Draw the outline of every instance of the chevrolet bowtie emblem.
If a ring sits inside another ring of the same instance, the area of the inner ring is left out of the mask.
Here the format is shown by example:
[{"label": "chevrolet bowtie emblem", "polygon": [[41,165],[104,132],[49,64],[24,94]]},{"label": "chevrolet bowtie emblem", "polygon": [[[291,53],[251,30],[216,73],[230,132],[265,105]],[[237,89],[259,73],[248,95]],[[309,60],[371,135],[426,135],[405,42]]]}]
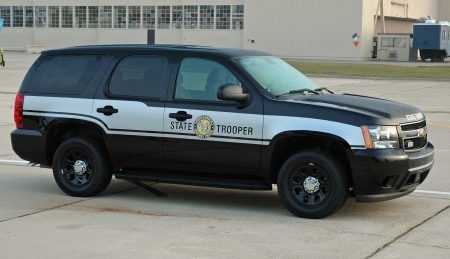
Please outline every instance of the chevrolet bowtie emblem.
[{"label": "chevrolet bowtie emblem", "polygon": [[419,131],[419,135],[422,139],[426,134],[426,133],[424,129],[420,129]]}]

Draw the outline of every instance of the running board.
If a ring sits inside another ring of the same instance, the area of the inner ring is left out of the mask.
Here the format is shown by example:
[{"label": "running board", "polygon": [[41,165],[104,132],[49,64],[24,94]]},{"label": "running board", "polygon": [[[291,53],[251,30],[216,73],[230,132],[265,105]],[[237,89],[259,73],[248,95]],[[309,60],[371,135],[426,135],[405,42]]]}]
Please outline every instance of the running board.
[{"label": "running board", "polygon": [[218,178],[198,176],[182,175],[178,174],[156,173],[148,173],[125,171],[115,172],[115,179],[133,180],[166,183],[188,185],[201,186],[221,188],[238,189],[249,190],[272,190],[272,184],[269,182],[250,180],[236,179]]}]

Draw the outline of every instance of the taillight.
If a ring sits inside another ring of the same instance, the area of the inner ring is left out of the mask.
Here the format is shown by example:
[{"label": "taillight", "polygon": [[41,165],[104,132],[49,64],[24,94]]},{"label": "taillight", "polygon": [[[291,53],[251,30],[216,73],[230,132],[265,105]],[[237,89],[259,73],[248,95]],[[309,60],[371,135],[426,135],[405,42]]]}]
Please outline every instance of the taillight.
[{"label": "taillight", "polygon": [[14,108],[14,120],[16,124],[16,128],[18,129],[22,129],[24,128],[23,119],[23,113],[24,97],[24,93],[18,93],[16,96]]}]

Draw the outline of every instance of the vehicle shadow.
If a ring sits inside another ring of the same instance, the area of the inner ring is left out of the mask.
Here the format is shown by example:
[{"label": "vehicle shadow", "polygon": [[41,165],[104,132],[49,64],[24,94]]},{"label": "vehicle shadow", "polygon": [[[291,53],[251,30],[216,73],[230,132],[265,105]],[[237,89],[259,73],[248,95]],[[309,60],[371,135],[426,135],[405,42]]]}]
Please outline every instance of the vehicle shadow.
[{"label": "vehicle shadow", "polygon": [[[188,216],[209,217],[226,219],[239,218],[275,218],[279,220],[288,220],[297,218],[284,207],[279,199],[275,184],[273,191],[254,191],[214,188],[146,182],[141,182],[140,186],[123,191],[113,191],[118,188],[123,190],[124,181],[114,181],[100,199],[94,199],[85,204],[77,204],[84,208],[117,212],[172,216]],[[407,210],[416,206],[406,198],[379,203],[357,203],[354,197],[350,197],[339,211],[325,219],[335,220],[362,219],[363,221],[378,220],[382,218],[398,217]],[[126,187],[132,187],[127,182]]]}]

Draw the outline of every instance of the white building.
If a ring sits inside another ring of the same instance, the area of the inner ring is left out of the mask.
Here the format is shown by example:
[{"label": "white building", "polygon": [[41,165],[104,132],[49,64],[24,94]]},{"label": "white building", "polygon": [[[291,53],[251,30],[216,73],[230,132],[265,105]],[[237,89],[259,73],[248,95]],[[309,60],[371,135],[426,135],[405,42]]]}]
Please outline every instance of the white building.
[{"label": "white building", "polygon": [[[0,17],[6,20],[0,38],[0,45],[5,49],[30,45],[44,45],[48,48],[95,44],[144,43],[169,44],[188,44],[255,49],[265,51],[282,57],[291,58],[357,60],[371,59],[372,54],[373,38],[381,29],[381,19],[375,19],[380,0],[282,0],[278,1],[270,0],[126,0],[0,0]],[[415,21],[430,14],[435,20],[450,21],[450,0],[383,0],[386,33],[412,33],[412,26]]]}]

